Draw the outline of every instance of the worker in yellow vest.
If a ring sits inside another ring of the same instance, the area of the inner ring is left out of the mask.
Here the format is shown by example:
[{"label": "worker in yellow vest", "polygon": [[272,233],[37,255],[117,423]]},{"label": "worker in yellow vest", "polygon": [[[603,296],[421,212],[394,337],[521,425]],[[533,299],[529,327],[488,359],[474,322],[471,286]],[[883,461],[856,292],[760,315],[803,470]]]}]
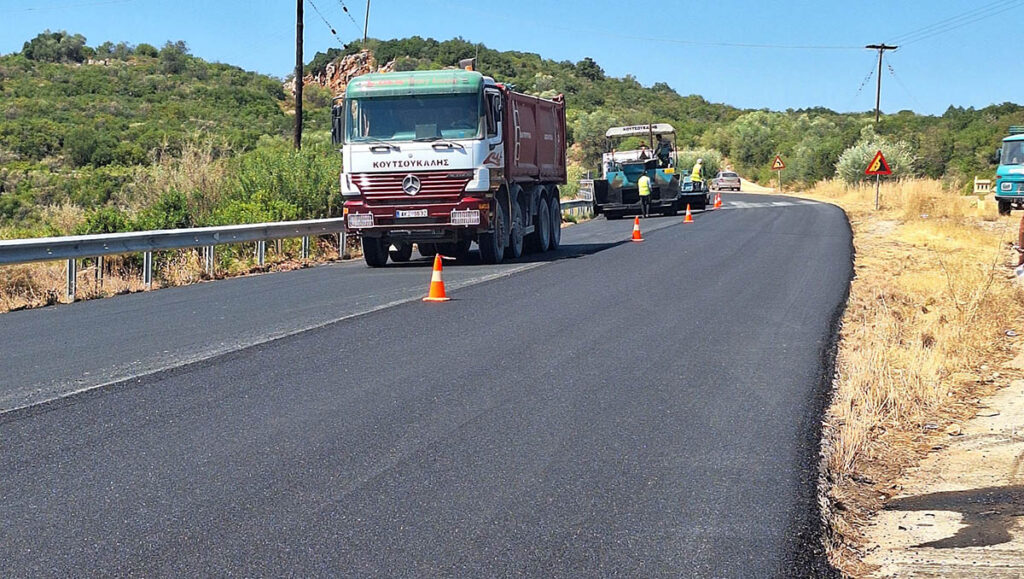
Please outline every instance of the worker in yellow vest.
[{"label": "worker in yellow vest", "polygon": [[694,191],[698,192],[703,190],[704,181],[703,174],[703,158],[698,158],[691,173],[691,181],[694,187]]},{"label": "worker in yellow vest", "polygon": [[649,211],[651,199],[651,181],[646,172],[641,174],[638,180],[638,188],[641,205],[643,219],[649,217]]}]

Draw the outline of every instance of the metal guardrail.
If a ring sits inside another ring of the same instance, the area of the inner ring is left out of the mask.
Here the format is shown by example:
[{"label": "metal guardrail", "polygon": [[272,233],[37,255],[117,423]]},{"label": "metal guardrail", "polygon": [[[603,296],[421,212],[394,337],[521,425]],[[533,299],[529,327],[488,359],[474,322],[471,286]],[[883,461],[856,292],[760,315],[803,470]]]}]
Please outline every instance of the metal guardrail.
[{"label": "metal guardrail", "polygon": [[593,209],[593,205],[592,201],[584,199],[577,199],[573,200],[565,200],[561,201],[561,205],[562,213],[575,216],[584,216],[592,213]]},{"label": "metal guardrail", "polygon": [[[67,260],[67,300],[75,301],[78,260],[92,258],[97,260],[97,280],[102,282],[103,256],[136,253],[143,253],[143,282],[148,289],[153,285],[153,251],[159,251],[202,247],[205,270],[212,275],[215,267],[215,246],[220,245],[256,242],[256,262],[261,266],[265,265],[266,241],[302,237],[302,258],[309,256],[310,237],[331,234],[339,235],[339,246],[343,254],[346,241],[343,218],[165,230],[7,240],[0,240],[0,266],[47,261]],[[588,199],[561,201],[562,213],[570,215],[585,215],[592,211],[592,203]]]},{"label": "metal guardrail", "polygon": [[0,265],[5,265],[60,260],[67,260],[67,301],[74,301],[76,291],[77,259],[96,258],[98,263],[97,276],[102,281],[102,260],[104,256],[131,253],[144,253],[143,276],[146,287],[151,287],[153,278],[153,251],[169,250],[202,247],[206,271],[212,275],[214,267],[214,247],[218,245],[255,242],[257,263],[261,266],[265,264],[266,241],[302,237],[302,258],[308,257],[311,236],[339,234],[339,247],[345,248],[344,218],[327,219],[167,230],[8,240],[0,240]]}]

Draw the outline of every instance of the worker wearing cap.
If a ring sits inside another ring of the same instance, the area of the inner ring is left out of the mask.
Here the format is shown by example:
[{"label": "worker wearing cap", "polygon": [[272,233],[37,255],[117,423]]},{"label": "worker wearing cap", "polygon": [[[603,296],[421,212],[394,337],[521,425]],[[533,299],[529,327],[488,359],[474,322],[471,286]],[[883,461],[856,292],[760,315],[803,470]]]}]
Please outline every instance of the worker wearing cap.
[{"label": "worker wearing cap", "polygon": [[698,158],[691,173],[691,181],[694,185],[694,191],[703,191],[703,158]]},{"label": "worker wearing cap", "polygon": [[642,216],[646,219],[649,215],[649,211],[651,199],[651,181],[646,172],[641,174],[638,180],[638,186],[639,196],[641,203]]}]

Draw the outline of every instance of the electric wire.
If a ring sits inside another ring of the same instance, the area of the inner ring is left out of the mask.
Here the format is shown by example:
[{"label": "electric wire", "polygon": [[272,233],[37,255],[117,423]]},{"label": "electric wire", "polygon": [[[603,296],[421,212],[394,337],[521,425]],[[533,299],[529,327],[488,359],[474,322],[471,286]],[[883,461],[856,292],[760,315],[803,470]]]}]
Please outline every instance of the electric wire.
[{"label": "electric wire", "polygon": [[945,19],[894,38],[893,42],[904,46],[912,44],[940,35],[947,34],[955,30],[998,15],[1020,7],[1024,2],[1020,0],[999,0]]},{"label": "electric wire", "polygon": [[352,15],[350,11],[343,0],[339,0],[342,9],[356,27],[359,28],[358,23]]},{"label": "electric wire", "polygon": [[335,38],[341,45],[345,44],[343,40],[339,37],[336,30],[324,16],[316,5],[312,0],[306,0],[311,6],[327,27]]},{"label": "electric wire", "polygon": [[922,108],[920,103],[898,75],[896,73],[894,68],[887,57],[883,57],[885,63],[890,74],[896,82],[904,91],[918,109]]}]

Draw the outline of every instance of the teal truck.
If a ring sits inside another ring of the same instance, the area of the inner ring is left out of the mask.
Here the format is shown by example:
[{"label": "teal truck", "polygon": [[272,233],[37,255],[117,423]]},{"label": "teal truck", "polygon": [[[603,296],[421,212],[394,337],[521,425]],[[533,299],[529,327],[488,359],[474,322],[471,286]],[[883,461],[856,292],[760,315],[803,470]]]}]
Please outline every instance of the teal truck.
[{"label": "teal truck", "polygon": [[1009,215],[1013,208],[1024,209],[1024,126],[1011,126],[1007,137],[1003,139],[1003,144],[996,154],[999,163],[995,185],[994,189],[1000,215]]}]

